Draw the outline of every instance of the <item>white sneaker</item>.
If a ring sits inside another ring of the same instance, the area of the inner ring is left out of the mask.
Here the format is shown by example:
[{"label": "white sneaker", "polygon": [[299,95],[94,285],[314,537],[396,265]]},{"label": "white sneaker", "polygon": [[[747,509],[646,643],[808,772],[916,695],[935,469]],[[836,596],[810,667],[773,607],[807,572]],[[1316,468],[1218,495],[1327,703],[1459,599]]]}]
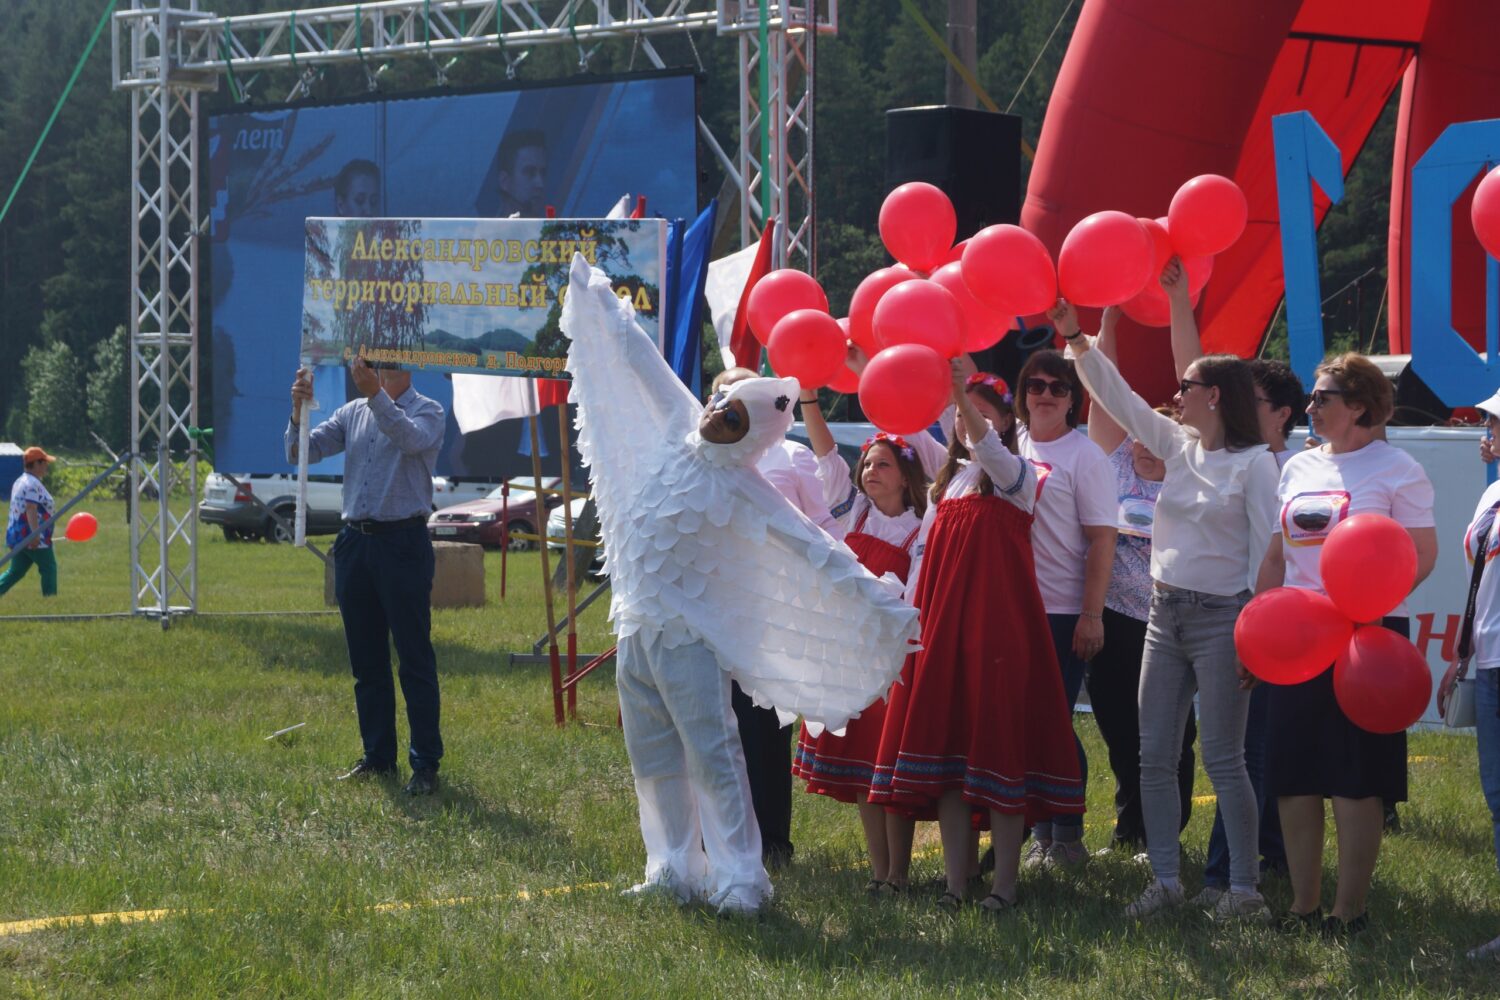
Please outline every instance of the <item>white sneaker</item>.
[{"label": "white sneaker", "polygon": [[621,892],[622,897],[637,901],[643,901],[651,899],[666,899],[681,905],[691,902],[692,894],[687,888],[668,878],[659,878],[638,883]]},{"label": "white sneaker", "polygon": [[1226,893],[1226,889],[1213,885],[1205,885],[1199,893],[1190,901],[1192,906],[1202,909],[1212,909]]},{"label": "white sneaker", "polygon": [[1171,888],[1158,880],[1153,880],[1140,898],[1125,908],[1126,916],[1135,919],[1143,919],[1168,909],[1180,907],[1185,904],[1185,897],[1181,888]]},{"label": "white sneaker", "polygon": [[1260,892],[1245,893],[1231,890],[1222,893],[1212,909],[1212,919],[1216,922],[1227,922],[1239,920],[1256,923],[1269,923],[1273,917]]},{"label": "white sneaker", "polygon": [[1076,870],[1085,866],[1089,859],[1089,853],[1081,840],[1064,842],[1054,840],[1046,852],[1046,864],[1050,867],[1072,870]]},{"label": "white sneaker", "polygon": [[746,896],[742,896],[732,889],[719,898],[716,914],[720,918],[753,918],[760,914],[764,905],[764,899],[753,902]]},{"label": "white sneaker", "polygon": [[1033,839],[1028,845],[1022,856],[1020,864],[1021,868],[1036,868],[1042,866],[1046,860],[1052,841],[1045,842]]}]

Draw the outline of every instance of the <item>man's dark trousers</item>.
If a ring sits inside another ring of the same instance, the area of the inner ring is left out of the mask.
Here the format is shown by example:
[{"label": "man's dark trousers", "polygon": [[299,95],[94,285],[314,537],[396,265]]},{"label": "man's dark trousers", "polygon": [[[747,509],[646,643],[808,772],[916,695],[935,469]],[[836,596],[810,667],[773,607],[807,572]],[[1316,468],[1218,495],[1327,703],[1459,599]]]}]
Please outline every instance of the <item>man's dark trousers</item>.
[{"label": "man's dark trousers", "polygon": [[744,750],[753,806],[762,839],[763,852],[772,866],[789,862],[793,852],[791,838],[792,785],[791,762],[791,727],[782,725],[775,710],[756,707],[735,682],[732,686],[732,702]]},{"label": "man's dark trousers", "polygon": [[357,711],[365,758],[375,768],[395,767],[398,746],[395,719],[395,691],[391,672],[390,645],[393,639],[399,661],[399,675],[410,731],[409,763],[413,769],[437,768],[444,751],[439,728],[440,702],[435,656],[430,638],[430,607],[434,568],[433,549],[424,524],[414,523],[367,534],[346,525],[335,542],[335,592],[341,612],[353,676]]}]

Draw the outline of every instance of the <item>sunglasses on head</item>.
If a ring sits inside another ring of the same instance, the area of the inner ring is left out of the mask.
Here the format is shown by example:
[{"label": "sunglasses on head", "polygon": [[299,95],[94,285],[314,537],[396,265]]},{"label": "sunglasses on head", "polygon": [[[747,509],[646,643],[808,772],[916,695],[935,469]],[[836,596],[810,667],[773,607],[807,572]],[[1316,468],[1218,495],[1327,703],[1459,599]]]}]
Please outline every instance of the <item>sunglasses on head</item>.
[{"label": "sunglasses on head", "polygon": [[1332,389],[1314,389],[1310,395],[1311,405],[1315,408],[1321,408],[1327,404],[1332,398],[1341,397],[1345,394],[1344,390]]},{"label": "sunglasses on head", "polygon": [[742,421],[741,415],[733,407],[725,392],[721,389],[710,397],[708,407],[709,411],[721,412],[726,426],[732,430],[737,430],[741,427]]},{"label": "sunglasses on head", "polygon": [[1024,387],[1028,395],[1039,396],[1048,393],[1056,398],[1065,398],[1071,395],[1071,387],[1067,382],[1031,377],[1025,381]]}]

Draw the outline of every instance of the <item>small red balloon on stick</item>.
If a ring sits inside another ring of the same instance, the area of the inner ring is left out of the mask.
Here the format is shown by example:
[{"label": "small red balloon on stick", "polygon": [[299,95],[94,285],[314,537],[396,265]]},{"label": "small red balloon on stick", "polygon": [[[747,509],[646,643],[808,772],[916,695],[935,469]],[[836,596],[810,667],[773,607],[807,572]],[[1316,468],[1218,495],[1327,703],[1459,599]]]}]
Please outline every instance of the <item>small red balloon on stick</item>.
[{"label": "small red balloon on stick", "polygon": [[65,530],[65,536],[69,541],[78,542],[86,542],[94,537],[98,529],[97,519],[89,512],[80,512],[73,515],[69,520]]},{"label": "small red balloon on stick", "polygon": [[1490,257],[1500,258],[1500,167],[1496,167],[1483,177],[1475,191],[1471,205],[1471,220],[1477,239]]}]

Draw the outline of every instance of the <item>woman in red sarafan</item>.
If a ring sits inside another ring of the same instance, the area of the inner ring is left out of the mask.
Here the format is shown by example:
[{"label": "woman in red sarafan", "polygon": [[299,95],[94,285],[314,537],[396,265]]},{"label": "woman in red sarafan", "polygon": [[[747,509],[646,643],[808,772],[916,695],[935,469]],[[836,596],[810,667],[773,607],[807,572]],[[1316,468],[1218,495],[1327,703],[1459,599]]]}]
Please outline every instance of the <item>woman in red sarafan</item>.
[{"label": "woman in red sarafan", "polygon": [[996,427],[1004,419],[994,406],[967,390],[960,365],[954,362],[954,400],[958,413],[949,461],[932,486],[933,505],[924,517],[908,592],[921,613],[923,649],[909,658],[890,697],[869,799],[915,819],[937,817],[943,842],[947,888],[938,904],[947,910],[961,907],[973,857],[970,833],[975,822],[991,827],[996,859],[992,891],[980,904],[987,912],[1000,913],[1015,905],[1017,872],[1026,822],[1050,815],[1083,813],[1085,796],[1066,701],[1034,569],[1030,530],[1038,483],[1034,467],[1004,447]]},{"label": "woman in red sarafan", "polygon": [[[906,582],[911,555],[926,510],[928,481],[917,448],[904,438],[878,433],[865,442],[852,481],[846,461],[837,452],[834,440],[818,408],[816,397],[800,399],[804,422],[818,462],[818,474],[828,497],[849,497],[836,505],[836,517],[847,530],[844,540],[868,571],[879,576],[889,572]],[[807,791],[858,805],[871,864],[870,893],[904,889],[904,884],[889,881],[893,838],[899,853],[904,831],[911,827],[903,818],[867,801],[885,716],[883,697],[862,711],[841,736],[825,731],[815,738],[803,726],[792,768],[793,774],[807,781]],[[904,834],[904,851],[910,853],[910,833]]]}]

